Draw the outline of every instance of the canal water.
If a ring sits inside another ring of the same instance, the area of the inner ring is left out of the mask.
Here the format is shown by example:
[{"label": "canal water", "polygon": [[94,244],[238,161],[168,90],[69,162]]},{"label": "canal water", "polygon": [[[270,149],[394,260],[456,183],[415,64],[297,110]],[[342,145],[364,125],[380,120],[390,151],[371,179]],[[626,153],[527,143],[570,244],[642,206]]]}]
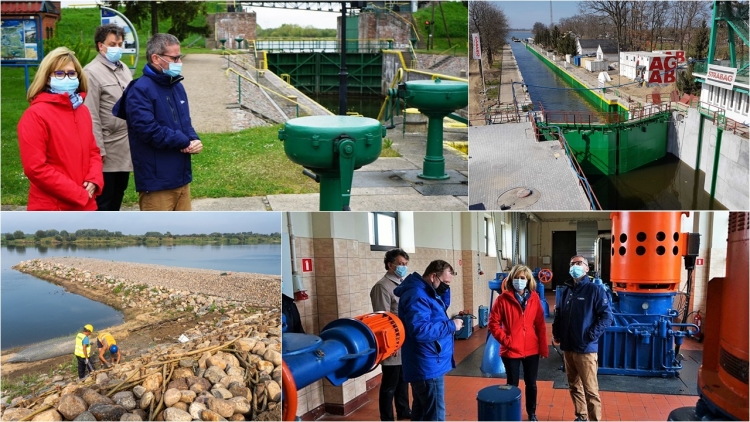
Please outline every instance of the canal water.
[{"label": "canal water", "polygon": [[0,349],[4,350],[74,333],[87,323],[99,328],[123,323],[123,315],[114,308],[78,295],[66,292],[62,287],[12,269],[11,267],[22,261],[38,258],[60,256],[71,256],[150,264],[277,275],[281,274],[281,245],[204,245],[136,246],[87,248],[74,246],[54,248],[38,247],[3,247],[0,256],[2,266],[0,292],[0,320],[2,324],[0,332]]},{"label": "canal water", "polygon": [[[715,200],[711,200],[709,194],[703,189],[705,176],[703,172],[696,173],[691,167],[672,154],[666,156],[645,166],[627,173],[618,175],[586,174],[594,192],[604,210],[620,210],[624,209],[637,210],[722,210],[727,208]],[[525,82],[528,86],[529,95],[534,103],[541,102],[545,110],[590,112],[597,113],[602,112],[573,90],[566,90],[569,86],[546,65],[542,61],[527,50],[523,42],[512,42],[509,37],[509,42]],[[531,32],[523,31],[513,31],[509,35],[523,40],[533,36]]]},{"label": "canal water", "polygon": [[[598,109],[586,100],[574,90],[565,88],[571,88],[546,65],[526,49],[524,42],[513,42],[508,38],[512,50],[525,83],[527,84],[530,97],[535,106],[540,101],[545,110],[556,111],[574,111],[598,113]],[[533,36],[532,32],[520,31],[510,32],[509,37],[514,37],[524,40]],[[520,85],[515,85],[515,90],[519,89]]]}]

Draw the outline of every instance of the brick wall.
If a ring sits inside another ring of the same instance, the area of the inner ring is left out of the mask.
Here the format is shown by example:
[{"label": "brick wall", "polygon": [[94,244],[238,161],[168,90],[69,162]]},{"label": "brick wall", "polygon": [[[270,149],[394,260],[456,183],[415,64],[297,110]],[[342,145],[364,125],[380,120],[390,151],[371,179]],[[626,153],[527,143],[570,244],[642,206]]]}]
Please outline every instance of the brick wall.
[{"label": "brick wall", "polygon": [[210,35],[207,37],[206,48],[221,48],[221,44],[218,39],[226,39],[225,47],[233,49],[237,48],[237,42],[234,40],[239,36],[246,40],[256,40],[256,12],[247,13],[243,12],[234,12],[232,13],[218,13],[214,15],[208,15],[207,18]]}]

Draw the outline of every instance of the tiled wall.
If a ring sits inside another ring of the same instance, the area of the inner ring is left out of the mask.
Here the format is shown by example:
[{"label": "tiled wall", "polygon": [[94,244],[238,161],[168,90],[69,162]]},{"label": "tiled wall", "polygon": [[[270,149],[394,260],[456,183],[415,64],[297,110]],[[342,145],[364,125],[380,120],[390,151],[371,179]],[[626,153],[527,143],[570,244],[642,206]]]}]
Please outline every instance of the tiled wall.
[{"label": "tiled wall", "polygon": [[[301,268],[301,258],[313,258],[313,271],[301,274],[310,299],[296,302],[306,333],[318,333],[327,324],[336,319],[356,316],[372,312],[369,294],[371,288],[385,273],[383,261],[385,251],[371,251],[369,243],[349,239],[311,238],[297,237],[295,247],[298,267]],[[476,251],[467,251],[417,247],[415,253],[410,253],[409,272],[417,272],[421,274],[430,262],[441,258],[452,264],[457,273],[451,286],[452,296],[448,314],[453,315],[464,309],[476,314],[478,305],[489,302],[489,291],[486,287],[486,282],[477,283],[476,264]],[[362,399],[367,390],[367,382],[381,373],[380,368],[361,377],[349,380],[339,387],[332,386],[326,379],[316,382],[298,392],[298,415],[307,420],[317,418],[316,410],[335,414],[347,413],[360,405],[358,401]]]}]

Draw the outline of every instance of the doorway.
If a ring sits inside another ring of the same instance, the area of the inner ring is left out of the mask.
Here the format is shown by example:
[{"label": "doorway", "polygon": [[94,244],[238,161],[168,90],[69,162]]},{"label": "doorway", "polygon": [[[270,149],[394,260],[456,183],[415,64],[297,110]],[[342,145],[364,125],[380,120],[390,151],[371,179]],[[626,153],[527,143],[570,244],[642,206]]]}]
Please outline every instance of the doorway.
[{"label": "doorway", "polygon": [[576,254],[576,231],[552,231],[552,270],[553,274],[552,281],[552,288],[556,289],[558,285],[563,285],[570,277],[568,273],[570,264],[570,258]]}]

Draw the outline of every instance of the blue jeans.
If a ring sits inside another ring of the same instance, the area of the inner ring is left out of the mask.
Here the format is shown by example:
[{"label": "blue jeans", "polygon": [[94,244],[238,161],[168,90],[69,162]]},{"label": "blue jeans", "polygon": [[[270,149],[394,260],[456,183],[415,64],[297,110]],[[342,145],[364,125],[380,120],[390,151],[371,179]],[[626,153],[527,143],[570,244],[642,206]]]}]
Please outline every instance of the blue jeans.
[{"label": "blue jeans", "polygon": [[445,391],[444,376],[441,377],[425,380],[416,381],[411,383],[413,396],[412,407],[412,421],[445,421],[445,403],[444,399]]}]

